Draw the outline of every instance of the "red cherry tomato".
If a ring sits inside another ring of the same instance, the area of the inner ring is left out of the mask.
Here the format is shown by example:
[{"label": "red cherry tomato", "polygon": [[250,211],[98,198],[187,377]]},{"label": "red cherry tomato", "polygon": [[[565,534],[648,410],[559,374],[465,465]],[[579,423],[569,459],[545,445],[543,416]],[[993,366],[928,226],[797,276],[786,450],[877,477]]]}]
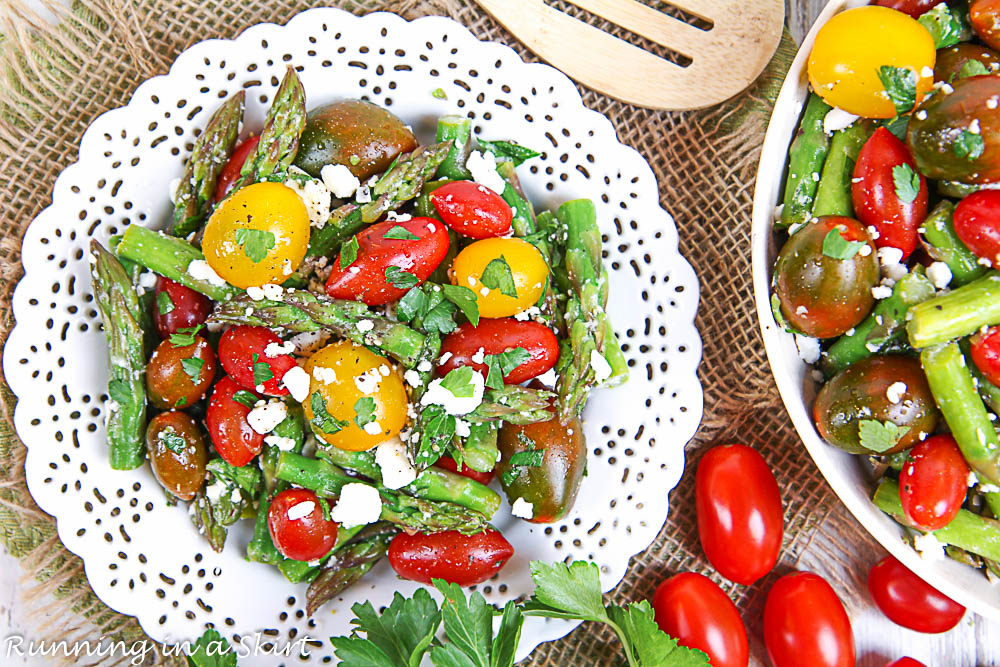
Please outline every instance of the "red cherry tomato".
[{"label": "red cherry tomato", "polygon": [[991,383],[1000,385],[1000,327],[995,326],[982,333],[976,333],[971,339],[971,356],[976,366]]},{"label": "red cherry tomato", "polygon": [[262,449],[264,437],[252,429],[247,420],[247,416],[251,408],[235,400],[232,396],[238,391],[247,391],[256,398],[260,398],[256,392],[243,388],[229,377],[223,377],[215,386],[206,413],[206,422],[212,443],[219,455],[228,463],[239,468],[249,463]]},{"label": "red cherry tomato", "polygon": [[768,654],[774,667],[855,667],[855,649],[851,624],[843,605],[830,585],[820,576],[807,572],[794,572],[779,579],[772,587],[765,602],[764,617],[764,639]]},{"label": "red cherry tomato", "polygon": [[400,533],[391,541],[388,553],[389,564],[400,577],[427,584],[435,577],[464,587],[481,583],[498,573],[514,554],[514,549],[498,530],[488,528],[482,532],[469,536],[463,535],[457,531],[449,531],[430,534],[412,534]]},{"label": "red cherry tomato", "polygon": [[[282,345],[281,338],[265,327],[240,325],[232,327],[223,334],[218,345],[218,355],[223,368],[229,376],[244,388],[257,390],[269,396],[283,396],[289,393],[281,382],[286,372],[297,365],[292,355],[281,353],[269,357],[265,349],[271,344]],[[254,364],[258,365],[258,379],[271,375],[261,384],[255,384]],[[267,370],[262,369],[259,364],[266,364]]]},{"label": "red cherry tomato", "polygon": [[194,327],[205,322],[211,311],[211,302],[207,297],[165,277],[159,276],[155,287],[154,322],[161,338],[167,338],[181,329]]},{"label": "red cherry tomato", "polygon": [[488,238],[508,235],[511,231],[513,211],[504,199],[490,188],[471,181],[455,181],[437,188],[431,195],[431,201],[444,222],[459,234],[476,239]]},{"label": "red cherry tomato", "polygon": [[[271,502],[268,512],[268,527],[273,542],[278,551],[287,558],[300,561],[311,561],[321,558],[331,551],[336,541],[338,530],[338,524],[324,518],[318,497],[314,492],[304,489],[288,489],[278,494]],[[298,507],[308,502],[312,507]]]},{"label": "red cherry tomato", "polygon": [[1000,266],[1000,190],[983,190],[968,195],[959,202],[954,211],[953,222],[956,233],[965,245],[979,257],[989,260],[993,265]]},{"label": "red cherry tomato", "polygon": [[869,572],[867,581],[869,591],[878,608],[894,623],[919,632],[930,633],[946,632],[956,626],[965,614],[965,608],[939,592],[907,568],[894,557],[888,556],[874,565]]},{"label": "red cherry tomato", "polygon": [[[356,260],[346,268],[341,268],[338,256],[332,260],[333,269],[326,283],[327,294],[338,299],[362,301],[368,305],[383,305],[400,299],[413,285],[411,276],[416,276],[416,284],[424,283],[447,255],[450,242],[447,228],[439,221],[429,218],[416,217],[405,221],[386,221],[372,225],[356,235],[359,246]],[[391,268],[402,272],[391,282],[386,272]],[[391,237],[407,233],[417,235],[417,239]],[[391,232],[400,226],[404,231]],[[388,232],[391,238],[384,238]]]},{"label": "red cherry tomato", "polygon": [[886,667],[927,667],[921,662],[909,657],[902,657],[886,665]]},{"label": "red cherry tomato", "polygon": [[443,456],[436,461],[435,465],[439,467],[474,480],[482,484],[487,485],[491,482],[495,475],[494,471],[486,472],[478,472],[464,465],[459,469],[456,462],[451,457]]},{"label": "red cherry tomato", "polygon": [[917,18],[945,0],[875,0],[872,4],[890,8],[907,14],[914,18]]},{"label": "red cherry tomato", "polygon": [[460,366],[470,366],[485,376],[488,371],[487,363],[472,361],[483,349],[482,355],[494,355],[519,347],[523,348],[530,356],[528,360],[511,370],[504,378],[505,384],[519,384],[543,374],[556,364],[559,354],[558,340],[553,332],[543,324],[532,321],[518,321],[512,318],[484,319],[475,327],[470,323],[464,323],[444,338],[441,349],[443,354],[448,353],[452,355],[446,362],[438,367],[436,373],[441,376]]},{"label": "red cherry tomato", "polygon": [[696,509],[700,542],[708,559],[721,575],[735,582],[749,585],[770,571],[776,562],[781,548],[783,516],[780,493],[773,474],[761,455],[750,447],[735,444],[714,447],[705,453],[698,465],[696,477]]},{"label": "red cherry tomato", "polygon": [[[878,128],[861,149],[854,168],[852,190],[852,199],[855,211],[855,217],[867,226],[874,226],[880,234],[875,241],[877,247],[894,247],[902,250],[904,259],[912,253],[918,242],[917,230],[927,213],[928,203],[928,189],[924,177],[916,171],[916,166],[905,144],[885,128]],[[911,202],[897,194],[893,169],[904,164],[908,165],[919,180],[919,188]]]},{"label": "red cherry tomato", "polygon": [[701,650],[708,654],[712,667],[746,667],[749,657],[748,642],[746,632],[738,611],[729,597],[713,582],[701,574],[687,572],[678,574],[662,582],[656,590],[653,600],[656,621],[660,629],[676,639],[680,645]]},{"label": "red cherry tomato", "polygon": [[214,198],[217,203],[225,198],[240,175],[241,169],[247,158],[256,148],[260,140],[260,136],[252,136],[238,144],[218,177]]},{"label": "red cherry tomato", "polygon": [[936,435],[919,443],[912,449],[899,477],[900,498],[905,515],[914,525],[928,531],[942,528],[954,519],[966,497],[969,468],[952,435]]}]

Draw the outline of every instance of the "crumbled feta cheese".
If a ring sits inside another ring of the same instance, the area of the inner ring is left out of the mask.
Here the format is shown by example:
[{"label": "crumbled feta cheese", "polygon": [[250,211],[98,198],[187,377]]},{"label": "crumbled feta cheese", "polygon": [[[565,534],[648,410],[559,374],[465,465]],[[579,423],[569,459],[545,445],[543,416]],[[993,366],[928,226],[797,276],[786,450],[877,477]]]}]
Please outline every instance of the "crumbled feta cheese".
[{"label": "crumbled feta cheese", "polygon": [[382,502],[381,497],[377,489],[371,485],[358,483],[348,483],[342,488],[338,502],[331,511],[331,519],[346,528],[374,523],[379,520],[382,510]]},{"label": "crumbled feta cheese", "polygon": [[914,116],[919,120],[925,120],[927,117],[927,111],[922,109],[920,109],[915,112]]},{"label": "crumbled feta cheese", "polygon": [[[310,178],[303,183],[290,179],[283,184],[298,194],[306,209],[311,227],[323,227],[329,219],[331,214],[331,203],[332,197],[330,189],[324,181]],[[297,167],[291,166],[288,171],[304,174],[306,173]]]},{"label": "crumbled feta cheese", "polygon": [[238,487],[234,487],[231,492],[229,498],[231,503],[236,503],[242,501],[242,496]]},{"label": "crumbled feta cheese", "polygon": [[897,248],[890,246],[885,246],[878,249],[878,257],[880,264],[885,265],[899,264],[901,262],[903,255],[903,251]]},{"label": "crumbled feta cheese", "polygon": [[157,275],[150,271],[145,271],[139,275],[138,280],[139,286],[145,289],[154,289],[157,282]]},{"label": "crumbled feta cheese", "polygon": [[350,170],[347,166],[340,164],[334,165],[326,165],[320,170],[320,175],[325,186],[337,197],[342,199],[352,197],[361,185],[360,181]]},{"label": "crumbled feta cheese", "polygon": [[416,479],[416,471],[409,458],[407,447],[399,437],[394,437],[379,444],[375,449],[375,460],[381,470],[383,486],[390,489],[398,489],[411,483]]},{"label": "crumbled feta cheese", "polygon": [[219,276],[205,260],[192,260],[187,267],[187,273],[193,278],[197,280],[204,280],[215,286],[223,286],[227,285],[226,281]]},{"label": "crumbled feta cheese", "polygon": [[316,331],[312,332],[305,332],[294,335],[289,340],[295,347],[295,354],[302,356],[309,356],[323,345],[330,336],[329,332],[321,331]]},{"label": "crumbled feta cheese", "polygon": [[294,449],[296,445],[296,441],[293,438],[274,435],[269,435],[264,438],[265,444],[275,447],[281,451],[290,451]]},{"label": "crumbled feta cheese", "polygon": [[312,377],[319,382],[323,384],[330,384],[338,381],[335,369],[318,365],[313,367],[312,372]]},{"label": "crumbled feta cheese", "polygon": [[834,107],[824,116],[823,125],[824,133],[828,134],[832,134],[837,131],[844,129],[851,125],[859,116],[848,112],[840,108]]},{"label": "crumbled feta cheese", "polygon": [[266,299],[274,301],[281,301],[284,295],[284,291],[280,284],[267,284],[260,287]]},{"label": "crumbled feta cheese", "polygon": [[968,129],[970,133],[975,134],[981,134],[981,127],[978,118],[974,118],[970,124]]},{"label": "crumbled feta cheese", "polygon": [[[405,213],[400,214],[395,211],[391,210],[386,213],[386,221],[403,222],[408,221],[412,219],[412,215]],[[431,227],[430,225],[427,226]]]},{"label": "crumbled feta cheese", "polygon": [[944,549],[944,545],[937,540],[933,533],[928,533],[917,536],[913,540],[913,545],[915,549],[920,555],[922,559],[929,561],[935,561],[943,559],[945,554]]},{"label": "crumbled feta cheese", "polygon": [[877,300],[885,299],[892,295],[892,288],[884,285],[880,285],[875,287],[871,290],[873,297]]},{"label": "crumbled feta cheese", "polygon": [[880,233],[874,225],[870,225],[866,228],[872,240],[876,240],[880,237]]},{"label": "crumbled feta cheese", "polygon": [[391,374],[391,370],[389,366],[383,363],[378,368],[378,369],[382,376],[387,377]]},{"label": "crumbled feta cheese", "polygon": [[364,333],[368,333],[374,329],[374,323],[370,320],[366,319],[362,319],[357,323],[356,327],[359,332]]},{"label": "crumbled feta cheese", "polygon": [[422,382],[421,377],[419,373],[413,370],[408,370],[404,372],[404,380],[411,386],[416,388],[421,386]]},{"label": "crumbled feta cheese", "polygon": [[308,396],[310,385],[310,379],[308,373],[301,367],[297,365],[285,372],[281,379],[281,383],[289,392],[293,399],[300,403],[304,402]]},{"label": "crumbled feta cheese", "polygon": [[996,109],[1000,104],[1000,97],[996,96],[991,96],[993,97],[988,98],[986,102],[986,107],[989,109]]},{"label": "crumbled feta cheese", "polygon": [[934,78],[934,70],[929,66],[925,66],[921,69],[920,76],[923,78]]},{"label": "crumbled feta cheese", "polygon": [[212,503],[217,503],[221,498],[226,488],[225,484],[219,481],[216,481],[205,487],[205,494],[207,499]]},{"label": "crumbled feta cheese", "polygon": [[801,360],[808,364],[816,363],[819,359],[820,355],[820,343],[818,339],[800,334],[795,334],[795,343],[798,351],[798,355]]},{"label": "crumbled feta cheese", "polygon": [[[453,356],[451,352],[445,352],[439,359],[439,365],[443,365]],[[424,371],[419,367],[418,365],[418,370]]]},{"label": "crumbled feta cheese", "polygon": [[485,359],[485,350],[482,346],[471,356],[471,361],[475,363],[480,364],[484,363]]},{"label": "crumbled feta cheese", "polygon": [[808,314],[808,308],[802,305],[801,305],[796,308],[796,311],[795,311],[797,315],[804,315]]},{"label": "crumbled feta cheese", "polygon": [[355,202],[361,204],[366,203],[370,203],[372,200],[371,194],[369,186],[365,185],[358,188],[355,194]]},{"label": "crumbled feta cheese", "polygon": [[271,432],[280,423],[284,420],[287,415],[287,408],[284,402],[276,397],[265,403],[261,400],[247,415],[246,420],[253,430],[259,434],[265,435]]},{"label": "crumbled feta cheese", "polygon": [[354,378],[356,389],[366,395],[370,395],[375,393],[378,389],[383,377],[377,369],[371,369]]},{"label": "crumbled feta cheese", "polygon": [[473,392],[469,397],[456,397],[452,392],[442,385],[442,379],[437,379],[430,382],[426,391],[421,399],[421,405],[441,405],[449,415],[463,415],[472,411],[482,403],[485,385],[484,376],[475,370],[471,377]]},{"label": "crumbled feta cheese", "polygon": [[246,293],[249,298],[254,301],[260,301],[266,297],[262,288],[258,286],[251,286],[246,289]]},{"label": "crumbled feta cheese", "polygon": [[907,384],[898,381],[891,384],[886,391],[886,396],[890,403],[895,404],[899,404],[903,396],[907,390]]},{"label": "crumbled feta cheese", "polygon": [[858,254],[863,257],[867,257],[872,253],[872,249],[870,245],[865,244],[859,249]]},{"label": "crumbled feta cheese", "polygon": [[364,432],[370,435],[378,435],[382,431],[381,427],[377,421],[369,422],[363,427]]},{"label": "crumbled feta cheese", "polygon": [[592,350],[591,353],[589,363],[595,374],[595,379],[598,384],[602,383],[608,379],[612,373],[611,366],[602,354],[596,350]]},{"label": "crumbled feta cheese", "polygon": [[536,306],[532,306],[527,309],[519,312],[514,315],[515,320],[520,321],[527,321],[533,317],[541,314],[541,310]]},{"label": "crumbled feta cheese", "polygon": [[496,158],[491,152],[473,151],[466,160],[466,167],[472,175],[474,181],[501,195],[505,189],[506,183],[503,178],[497,171]]},{"label": "crumbled feta cheese", "polygon": [[980,481],[979,486],[979,490],[983,493],[1000,493],[1000,486],[995,485],[987,483]]},{"label": "crumbled feta cheese", "polygon": [[551,387],[555,386],[557,379],[554,367],[550,368],[536,378],[537,380],[547,387]]},{"label": "crumbled feta cheese", "polygon": [[294,505],[287,510],[286,517],[290,520],[300,520],[312,514],[316,508],[316,503],[308,500]]},{"label": "crumbled feta cheese", "polygon": [[417,369],[419,372],[424,373],[429,372],[432,368],[431,362],[425,360],[418,363]]},{"label": "crumbled feta cheese", "polygon": [[459,437],[469,437],[471,434],[471,428],[469,423],[461,419],[456,419],[456,423],[455,434]]},{"label": "crumbled feta cheese", "polygon": [[264,350],[264,353],[267,358],[274,358],[284,354],[290,354],[295,351],[295,345],[289,341],[287,342],[272,342],[267,345]]},{"label": "crumbled feta cheese", "polygon": [[943,262],[938,261],[932,263],[927,269],[926,274],[928,278],[934,285],[938,289],[946,289],[952,280],[953,275],[948,265]]},{"label": "crumbled feta cheese", "polygon": [[511,512],[513,516],[525,519],[532,519],[534,514],[533,508],[533,504],[521,497],[517,497],[511,507]]}]

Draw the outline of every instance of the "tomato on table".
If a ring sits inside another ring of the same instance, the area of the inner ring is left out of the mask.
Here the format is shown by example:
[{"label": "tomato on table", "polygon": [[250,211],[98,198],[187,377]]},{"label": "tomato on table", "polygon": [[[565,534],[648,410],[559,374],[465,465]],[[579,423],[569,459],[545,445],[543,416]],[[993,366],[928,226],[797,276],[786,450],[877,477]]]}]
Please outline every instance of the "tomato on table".
[{"label": "tomato on table", "polygon": [[255,432],[248,422],[247,417],[253,405],[260,397],[256,392],[246,389],[227,376],[222,378],[216,385],[213,391],[206,414],[206,422],[212,443],[219,454],[227,463],[240,468],[249,463],[262,449],[264,436]]},{"label": "tomato on table", "polygon": [[771,570],[779,557],[783,535],[783,517],[780,493],[777,483],[767,463],[757,451],[744,445],[732,444],[713,447],[706,452],[698,464],[696,476],[696,510],[700,543],[708,559],[722,576],[741,584],[752,584]]},{"label": "tomato on table", "polygon": [[931,437],[918,444],[912,449],[899,477],[899,493],[904,513],[911,523],[924,530],[931,531],[947,526],[960,510],[967,493],[967,482],[970,469],[952,435],[943,434]]},{"label": "tomato on table", "polygon": [[918,228],[926,217],[928,208],[928,190],[925,178],[917,172],[915,163],[904,143],[885,128],[878,128],[861,149],[854,167],[852,186],[852,200],[857,219],[866,226],[872,226],[879,232],[874,244],[879,247],[894,247],[902,251],[904,261],[918,246]]},{"label": "tomato on table", "polygon": [[746,631],[737,609],[731,599],[711,580],[699,573],[685,572],[676,575],[664,581],[657,587],[653,600],[655,619],[660,629],[676,639],[679,645],[703,650],[709,657],[712,667],[746,667],[749,659],[748,641]]},{"label": "tomato on table", "polygon": [[312,491],[305,489],[288,489],[276,495],[270,504],[268,512],[268,528],[274,545],[281,554],[294,560],[309,562],[321,558],[331,551],[336,541],[338,530],[338,524],[325,518],[318,496]]},{"label": "tomato on table", "polygon": [[192,328],[205,323],[212,309],[211,302],[207,297],[176,282],[162,276],[158,276],[154,294],[155,295],[153,310],[155,325],[161,338],[166,338],[184,328]]},{"label": "tomato on table", "polygon": [[894,623],[918,632],[929,633],[947,632],[956,626],[965,614],[965,608],[939,592],[907,568],[894,557],[888,556],[871,567],[867,580],[868,589],[876,605]]},{"label": "tomato on table", "polygon": [[[847,10],[833,16],[818,32],[808,60],[808,78],[814,90],[830,105],[867,118],[893,118],[898,112],[879,76],[880,68],[904,68],[915,79],[916,105],[930,91],[934,83],[935,45],[930,33],[913,18],[899,11],[879,6],[865,6]],[[889,69],[897,75],[899,69]]]},{"label": "tomato on table", "polygon": [[462,464],[460,468],[453,458],[446,456],[442,456],[436,460],[434,465],[454,473],[467,477],[488,486],[495,476],[495,471],[485,472],[478,472]]},{"label": "tomato on table", "polygon": [[807,572],[795,572],[784,576],[773,585],[765,602],[764,617],[764,639],[768,654],[774,667],[854,667],[856,657],[851,623],[841,602],[832,588],[821,576]]},{"label": "tomato on table", "polygon": [[1000,385],[1000,327],[994,326],[983,332],[978,332],[971,337],[971,356],[976,367],[993,385]]},{"label": "tomato on table", "polygon": [[[209,343],[199,335],[174,334],[173,341],[169,339],[161,341],[150,358],[146,371],[146,386],[150,403],[155,407],[162,409],[184,408],[189,407],[204,397],[215,377],[217,366],[216,355]],[[188,346],[175,344],[179,336],[192,341]]]},{"label": "tomato on table", "polygon": [[409,289],[426,281],[447,255],[450,241],[446,226],[434,219],[417,217],[406,220],[390,220],[371,225],[353,237],[356,244],[356,258],[346,266],[341,265],[347,246],[342,247],[341,255],[330,260],[333,267],[326,283],[326,293],[336,299],[361,301],[372,306],[383,305],[400,299]]},{"label": "tomato on table", "polygon": [[[221,337],[218,348],[220,362],[226,373],[243,388],[251,389],[270,396],[286,396],[290,391],[281,383],[285,373],[298,365],[290,354],[276,351],[283,346],[283,341],[267,327],[240,325],[230,328]],[[271,354],[267,354],[269,346]]]},{"label": "tomato on table", "polygon": [[207,262],[219,277],[240,288],[284,282],[300,265],[305,255],[310,236],[310,224],[305,204],[295,191],[281,183],[261,182],[245,187],[225,199],[212,214],[205,226],[202,247]]},{"label": "tomato on table", "polygon": [[332,446],[351,451],[368,450],[399,434],[407,420],[407,393],[399,373],[389,361],[365,348],[346,341],[340,341],[323,347],[309,358],[305,367],[310,376],[310,395],[303,405],[306,417],[317,436]]},{"label": "tomato on table", "polygon": [[430,196],[431,201],[443,221],[452,229],[462,235],[470,238],[481,239],[508,235],[511,231],[513,212],[509,204],[497,193],[483,185],[470,181],[454,181],[435,189]]},{"label": "tomato on table", "polygon": [[149,422],[146,432],[146,446],[154,476],[163,488],[172,495],[182,500],[188,501],[193,499],[204,483],[208,455],[201,429],[188,414],[178,411],[169,411],[158,414]]},{"label": "tomato on table", "polygon": [[240,176],[241,170],[248,157],[256,150],[260,140],[260,136],[251,136],[237,144],[218,177],[214,197],[215,202],[221,202],[232,188]]},{"label": "tomato on table", "polygon": [[558,339],[551,329],[538,322],[530,321],[519,321],[512,318],[482,319],[476,327],[466,322],[444,338],[441,348],[442,354],[452,355],[436,369],[437,375],[443,376],[452,370],[461,366],[469,366],[486,376],[488,372],[488,365],[482,360],[485,355],[496,355],[521,347],[529,356],[524,362],[512,369],[504,378],[505,384],[520,384],[541,375],[555,366],[559,356]]},{"label": "tomato on table", "polygon": [[388,552],[388,560],[394,571],[402,578],[427,584],[435,577],[465,587],[484,582],[498,573],[514,554],[514,549],[498,530],[488,528],[474,535],[464,535],[457,531],[448,531],[431,534],[418,533],[411,535],[400,533],[391,541]]},{"label": "tomato on table", "polygon": [[476,295],[480,316],[484,318],[495,318],[510,317],[526,310],[537,303],[545,288],[549,272],[547,264],[539,251],[533,245],[519,238],[491,238],[474,242],[462,250],[455,259],[452,266],[452,283],[470,288]]},{"label": "tomato on table", "polygon": [[963,243],[979,257],[988,260],[993,266],[1000,266],[1000,190],[982,190],[964,197],[956,206],[953,217],[954,230]]}]

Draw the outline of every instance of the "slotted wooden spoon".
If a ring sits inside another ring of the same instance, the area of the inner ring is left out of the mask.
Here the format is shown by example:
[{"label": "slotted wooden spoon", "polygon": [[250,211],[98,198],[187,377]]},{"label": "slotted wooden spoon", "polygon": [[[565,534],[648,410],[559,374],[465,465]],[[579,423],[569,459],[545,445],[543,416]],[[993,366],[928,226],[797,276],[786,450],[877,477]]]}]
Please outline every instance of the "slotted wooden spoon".
[{"label": "slotted wooden spoon", "polygon": [[748,87],[763,70],[775,51],[781,36],[784,18],[784,3],[779,0],[668,0],[668,4],[712,24],[711,28],[704,30],[633,0],[566,0],[572,4],[692,60],[689,66],[682,67],[549,6],[542,0],[476,0],[479,4],[536,54],[578,82],[617,99],[641,106],[662,109],[694,109],[714,105],[731,97]]}]

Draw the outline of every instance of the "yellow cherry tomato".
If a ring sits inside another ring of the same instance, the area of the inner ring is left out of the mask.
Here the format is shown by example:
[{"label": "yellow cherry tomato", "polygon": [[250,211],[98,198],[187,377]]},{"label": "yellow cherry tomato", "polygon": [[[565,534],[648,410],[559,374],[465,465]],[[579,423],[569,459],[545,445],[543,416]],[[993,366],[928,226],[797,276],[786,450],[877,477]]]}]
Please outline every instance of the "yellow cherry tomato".
[{"label": "yellow cherry tomato", "polygon": [[305,255],[310,235],[309,217],[304,203],[296,192],[281,183],[262,182],[245,187],[223,201],[206,224],[202,247],[207,262],[217,274],[231,284],[241,288],[282,282],[299,267]]},{"label": "yellow cherry tomato", "polygon": [[407,395],[402,379],[389,361],[364,347],[355,345],[349,341],[340,341],[320,349],[308,359],[305,368],[310,375],[310,394],[303,406],[306,418],[312,426],[314,433],[332,446],[349,451],[367,450],[396,435],[402,430],[407,418]]},{"label": "yellow cherry tomato", "polygon": [[[511,316],[526,310],[537,303],[545,287],[548,270],[545,260],[532,244],[517,238],[489,238],[472,243],[458,254],[452,265],[452,279],[455,284],[468,287],[476,293],[480,317],[498,318]],[[501,289],[502,285],[496,281],[499,274],[501,282],[507,271],[504,262],[508,268],[513,281],[513,292],[508,286],[506,295]],[[487,281],[494,288],[488,288],[481,282],[488,266],[496,260],[500,260],[490,270]]]},{"label": "yellow cherry tomato", "polygon": [[934,82],[935,48],[932,36],[919,22],[902,12],[879,6],[865,6],[848,10],[834,16],[818,32],[808,60],[808,78],[813,88],[828,104],[867,118],[892,118],[898,113],[878,75],[882,66],[905,68],[916,74],[916,104],[930,91]]}]

